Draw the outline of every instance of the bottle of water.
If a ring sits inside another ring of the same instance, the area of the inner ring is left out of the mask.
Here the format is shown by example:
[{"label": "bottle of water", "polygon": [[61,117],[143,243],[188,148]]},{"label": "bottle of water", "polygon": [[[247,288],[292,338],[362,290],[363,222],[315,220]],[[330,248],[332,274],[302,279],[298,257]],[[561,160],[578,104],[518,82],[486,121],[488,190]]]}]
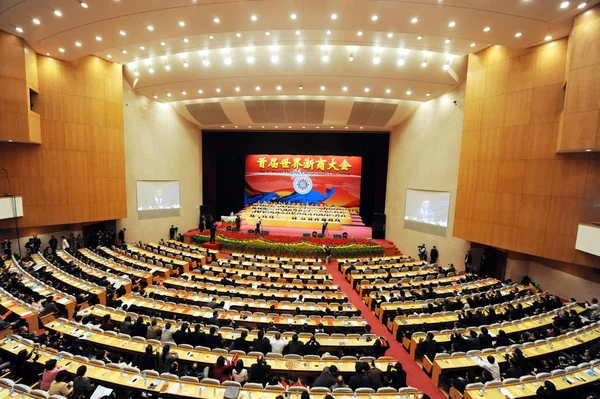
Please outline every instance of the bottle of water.
[{"label": "bottle of water", "polygon": [[145,369],[143,372],[143,376],[144,386],[146,386],[147,382],[147,373]]},{"label": "bottle of water", "polygon": [[179,391],[182,391],[183,389],[183,383],[180,379],[179,384]]},{"label": "bottle of water", "polygon": [[213,390],[212,394],[213,398],[216,397],[216,388],[213,388]]}]

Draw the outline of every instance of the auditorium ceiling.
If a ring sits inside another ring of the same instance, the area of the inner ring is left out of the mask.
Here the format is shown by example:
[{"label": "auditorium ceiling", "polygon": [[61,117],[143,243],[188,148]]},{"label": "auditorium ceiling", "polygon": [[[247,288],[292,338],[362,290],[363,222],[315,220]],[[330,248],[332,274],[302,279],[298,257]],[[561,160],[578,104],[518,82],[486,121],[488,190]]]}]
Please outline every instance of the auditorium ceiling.
[{"label": "auditorium ceiling", "polygon": [[520,0],[128,0],[1,0],[0,5],[0,29],[24,38],[39,54],[70,61],[91,54],[123,65],[125,78],[137,92],[155,101],[170,103],[186,118],[204,128],[277,129],[310,129],[387,130],[409,116],[419,103],[442,96],[463,80],[467,54],[497,44],[518,48],[528,47],[568,35],[575,15],[600,1]]}]

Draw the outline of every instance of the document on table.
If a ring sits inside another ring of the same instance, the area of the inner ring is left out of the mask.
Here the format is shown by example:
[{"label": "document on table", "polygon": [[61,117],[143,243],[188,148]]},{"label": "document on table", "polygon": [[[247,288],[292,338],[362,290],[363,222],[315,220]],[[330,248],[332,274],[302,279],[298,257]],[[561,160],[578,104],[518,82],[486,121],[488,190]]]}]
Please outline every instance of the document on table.
[{"label": "document on table", "polygon": [[104,396],[110,395],[113,391],[113,389],[107,388],[99,385],[95,390],[91,396],[90,399],[99,399],[103,397]]}]

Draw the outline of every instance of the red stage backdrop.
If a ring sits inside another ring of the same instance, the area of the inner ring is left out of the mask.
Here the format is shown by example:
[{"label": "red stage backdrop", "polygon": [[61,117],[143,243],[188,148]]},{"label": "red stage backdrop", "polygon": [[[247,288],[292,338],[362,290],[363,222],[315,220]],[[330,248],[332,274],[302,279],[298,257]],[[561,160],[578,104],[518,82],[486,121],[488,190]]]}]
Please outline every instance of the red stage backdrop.
[{"label": "red stage backdrop", "polygon": [[360,195],[362,164],[362,157],[353,156],[311,155],[279,155],[258,154],[246,156],[246,175],[245,204],[249,205],[254,203],[275,200],[292,203],[323,204],[348,207],[358,211],[360,204]]}]

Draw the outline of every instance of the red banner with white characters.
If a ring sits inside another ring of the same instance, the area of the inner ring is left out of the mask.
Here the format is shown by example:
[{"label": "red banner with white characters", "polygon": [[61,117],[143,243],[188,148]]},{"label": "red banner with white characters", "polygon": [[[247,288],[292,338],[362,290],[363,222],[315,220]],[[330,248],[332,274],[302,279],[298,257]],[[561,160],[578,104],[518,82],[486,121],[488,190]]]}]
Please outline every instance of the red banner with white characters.
[{"label": "red banner with white characters", "polygon": [[358,209],[360,205],[360,195],[362,164],[362,157],[352,156],[270,154],[246,155],[246,181],[245,204],[249,205],[254,203],[274,200],[293,203],[318,204],[341,206]]}]

